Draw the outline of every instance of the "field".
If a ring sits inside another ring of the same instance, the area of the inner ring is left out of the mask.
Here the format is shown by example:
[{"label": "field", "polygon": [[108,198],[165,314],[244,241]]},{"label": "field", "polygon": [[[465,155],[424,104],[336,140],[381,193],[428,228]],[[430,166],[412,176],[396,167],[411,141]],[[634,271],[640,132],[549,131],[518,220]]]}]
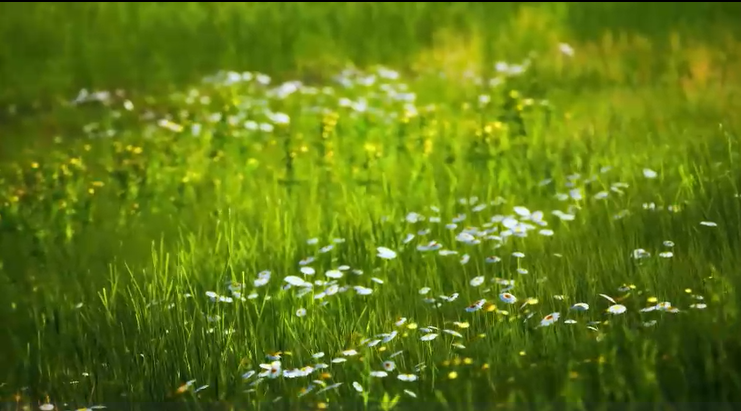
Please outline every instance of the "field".
[{"label": "field", "polygon": [[518,409],[559,410],[635,410],[733,409],[741,400],[741,230],[740,157],[741,9],[737,3],[319,3],[90,3],[0,3],[0,323],[0,410],[152,409],[263,410]]}]

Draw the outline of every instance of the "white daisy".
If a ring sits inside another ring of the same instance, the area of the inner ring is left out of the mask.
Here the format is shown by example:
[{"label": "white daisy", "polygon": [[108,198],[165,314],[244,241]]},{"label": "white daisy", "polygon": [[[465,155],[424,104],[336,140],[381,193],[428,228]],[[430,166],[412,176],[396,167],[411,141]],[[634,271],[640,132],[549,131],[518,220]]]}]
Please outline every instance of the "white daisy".
[{"label": "white daisy", "polygon": [[380,258],[387,259],[392,259],[396,258],[397,254],[396,252],[388,248],[384,247],[377,247],[377,252],[378,252],[377,256]]}]

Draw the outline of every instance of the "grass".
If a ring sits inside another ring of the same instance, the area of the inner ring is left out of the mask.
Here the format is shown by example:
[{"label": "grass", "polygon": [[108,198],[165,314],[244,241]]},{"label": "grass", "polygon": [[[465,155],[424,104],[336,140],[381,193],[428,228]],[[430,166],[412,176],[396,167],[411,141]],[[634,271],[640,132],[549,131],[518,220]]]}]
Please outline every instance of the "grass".
[{"label": "grass", "polygon": [[[680,11],[656,21],[626,18],[668,11],[655,4],[540,4],[503,6],[498,25],[484,25],[493,9],[473,4],[284,4],[184,5],[103,3],[7,5],[0,14],[16,30],[37,30],[21,41],[47,51],[51,36],[66,46],[15,62],[1,53],[8,101],[52,100],[44,110],[7,116],[5,161],[0,166],[0,284],[2,409],[73,409],[105,405],[114,410],[177,407],[232,409],[392,409],[422,406],[456,410],[519,407],[546,409],[665,409],[712,402],[724,410],[740,400],[739,275],[740,224],[737,67],[732,5],[671,5]],[[53,101],[84,85],[90,89],[121,87],[126,93],[75,105]],[[175,39],[191,39],[193,59],[182,59],[187,49],[162,50]],[[49,16],[68,17],[64,34],[40,22]],[[37,84],[33,57],[49,63]],[[140,56],[122,66],[114,49]],[[264,54],[242,55],[234,48],[245,43]],[[327,27],[324,33],[308,35],[298,27]],[[330,52],[322,36],[334,39],[338,47]],[[378,23],[390,29],[362,34]],[[143,43],[158,28],[163,37]],[[712,20],[717,30],[698,30]]]}]

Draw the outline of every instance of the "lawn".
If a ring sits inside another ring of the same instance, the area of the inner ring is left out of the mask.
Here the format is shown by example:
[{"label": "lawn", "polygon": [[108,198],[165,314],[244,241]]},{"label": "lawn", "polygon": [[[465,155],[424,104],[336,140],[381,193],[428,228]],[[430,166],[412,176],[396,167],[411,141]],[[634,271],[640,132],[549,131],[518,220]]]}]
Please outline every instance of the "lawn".
[{"label": "lawn", "polygon": [[701,406],[728,410],[741,401],[741,273],[741,148],[739,144],[741,9],[736,3],[316,3],[91,3],[0,3],[0,301],[0,410],[150,409],[381,410],[399,409],[682,410]]}]

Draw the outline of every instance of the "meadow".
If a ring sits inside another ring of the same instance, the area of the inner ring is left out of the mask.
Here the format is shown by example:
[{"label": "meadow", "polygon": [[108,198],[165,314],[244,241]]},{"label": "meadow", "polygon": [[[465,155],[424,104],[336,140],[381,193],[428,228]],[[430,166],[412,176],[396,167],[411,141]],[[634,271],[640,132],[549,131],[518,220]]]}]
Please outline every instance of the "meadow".
[{"label": "meadow", "polygon": [[325,409],[351,410],[431,409],[646,410],[733,409],[741,400],[741,272],[741,150],[739,143],[741,8],[735,3],[180,3],[89,3],[0,3],[0,315],[0,410]]}]

